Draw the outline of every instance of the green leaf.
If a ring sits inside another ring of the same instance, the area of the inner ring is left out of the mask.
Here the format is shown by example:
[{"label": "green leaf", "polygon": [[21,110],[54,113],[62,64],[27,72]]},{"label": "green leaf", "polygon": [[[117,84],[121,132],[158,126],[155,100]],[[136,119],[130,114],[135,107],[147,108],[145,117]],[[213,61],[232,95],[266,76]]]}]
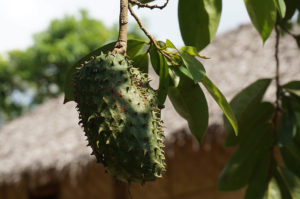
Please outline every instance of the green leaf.
[{"label": "green leaf", "polygon": [[159,106],[162,106],[164,103],[166,99],[168,93],[169,83],[169,66],[168,66],[166,58],[163,56],[155,46],[152,46],[150,50],[150,55],[151,63],[155,71],[159,76],[160,81],[159,82],[158,96]]},{"label": "green leaf", "polygon": [[283,85],[282,84],[282,88],[296,90],[300,90],[300,81],[292,81],[287,83]]},{"label": "green leaf", "polygon": [[253,24],[259,33],[264,43],[267,40],[271,33],[275,24],[276,20],[276,14],[277,12],[276,7],[273,0],[244,0],[247,10]]},{"label": "green leaf", "polygon": [[280,146],[284,146],[290,143],[295,135],[297,129],[296,118],[295,114],[291,108],[292,107],[284,107],[283,113],[280,121],[278,129],[277,136],[276,144]]},{"label": "green leaf", "polygon": [[283,88],[287,91],[295,95],[300,97],[300,81],[292,81],[282,86],[282,88]]},{"label": "green leaf", "polygon": [[278,167],[277,166],[274,172],[274,176],[280,189],[281,194],[281,198],[286,199],[295,199],[299,197],[293,197],[293,195],[297,195],[300,196],[298,192],[300,187],[300,180],[295,177],[286,169]]},{"label": "green leaf", "polygon": [[248,110],[242,121],[238,123],[239,127],[239,132],[238,136],[236,136],[232,133],[228,134],[227,137],[226,141],[226,145],[229,146],[235,145],[241,142],[242,140],[247,139],[247,136],[253,132],[255,130],[256,126],[268,123],[272,120],[273,114],[275,113],[275,109],[274,105],[268,102],[258,103],[255,107],[253,105],[253,109]]},{"label": "green leaf", "polygon": [[159,69],[160,67],[159,76],[159,81],[158,98],[159,106],[162,106],[164,103],[167,97],[169,85],[169,69],[166,58],[163,56],[161,56],[160,64]]},{"label": "green leaf", "polygon": [[[74,99],[73,76],[76,70],[76,67],[80,66],[82,64],[86,61],[90,60],[91,56],[96,56],[100,55],[101,52],[106,53],[113,50],[114,47],[116,42],[112,42],[110,43],[105,45],[99,48],[80,59],[78,62],[71,67],[70,68],[67,74],[64,85],[64,92],[65,94],[64,103],[75,100]],[[133,57],[142,49],[144,45],[148,45],[145,41],[137,40],[128,40],[127,47],[127,53],[129,57]]]},{"label": "green leaf", "polygon": [[185,67],[184,66],[180,66],[179,68],[178,66],[179,71],[185,75],[187,77],[192,80],[193,80],[193,77],[189,70]]},{"label": "green leaf", "polygon": [[201,62],[195,58],[196,57],[190,55],[184,51],[179,51],[185,66],[186,66],[193,78],[195,84],[202,80],[205,76],[206,72]]},{"label": "green leaf", "polygon": [[192,56],[194,56],[204,59],[210,59],[205,56],[199,54],[196,48],[197,47],[189,46],[184,46],[179,50],[182,51],[183,51]]},{"label": "green leaf", "polygon": [[153,68],[157,75],[159,75],[160,70],[159,66],[161,61],[159,60],[161,60],[161,56],[162,56],[159,52],[157,48],[153,45],[152,45],[150,49],[150,56],[151,64]]},{"label": "green leaf", "polygon": [[286,14],[284,18],[283,17],[283,22],[286,22],[291,19],[294,15],[296,11],[297,7],[297,1],[299,0],[283,0],[285,1],[286,9]]},{"label": "green leaf", "polygon": [[[299,178],[292,173],[292,172],[285,168],[281,168],[281,173],[285,180],[288,187],[288,190],[293,199],[297,199],[300,198],[300,178]],[[283,197],[284,199],[288,197]]]},{"label": "green leaf", "polygon": [[[149,44],[145,41],[139,40],[135,40],[131,39],[133,40],[128,40],[127,43],[127,50],[126,54],[131,58],[135,56],[139,53],[140,53],[140,51],[145,51],[142,49],[148,48]],[[143,53],[145,52],[141,52]]]},{"label": "green leaf", "polygon": [[240,144],[240,145],[231,157],[229,161],[228,161],[219,178],[219,182],[218,187],[219,189],[224,191],[235,190],[239,189],[245,186],[253,175],[255,171],[255,167],[262,157],[264,157],[270,150],[274,141],[274,131],[271,124],[266,124],[258,127],[244,140]]},{"label": "green leaf", "polygon": [[206,99],[202,90],[200,86],[196,84],[191,80],[181,73],[180,74],[180,81],[178,87],[169,87],[168,95],[175,109],[183,118],[187,120],[190,130],[195,137],[196,137],[200,144],[202,143],[203,137],[205,133],[208,126],[208,108]]},{"label": "green leaf", "polygon": [[300,129],[298,129],[298,131],[295,137],[291,143],[285,146],[280,148],[280,152],[283,160],[287,168],[290,170],[300,178],[300,138]]},{"label": "green leaf", "polygon": [[173,84],[171,85],[174,87],[178,87],[180,80],[180,75],[177,73],[179,73],[174,66],[170,66],[169,68],[169,72],[170,78],[171,79]]},{"label": "green leaf", "polygon": [[270,153],[266,153],[268,154],[262,158],[255,167],[255,171],[249,182],[248,188],[247,188],[245,196],[245,199],[262,199],[264,196],[267,191],[268,193],[269,185],[268,187],[269,181],[269,175],[271,167],[271,155]]},{"label": "green leaf", "polygon": [[133,63],[132,63],[134,67],[139,68],[140,71],[144,73],[148,73],[148,67],[149,61],[148,54],[146,53],[144,54],[139,54],[133,57],[132,59]]},{"label": "green leaf", "polygon": [[168,48],[177,49],[173,43],[168,39],[166,41],[166,48]]},{"label": "green leaf", "polygon": [[205,47],[214,39],[219,24],[222,8],[222,0],[179,0],[178,9],[178,15],[181,35],[186,46],[195,46],[199,52],[201,50]]},{"label": "green leaf", "polygon": [[[267,185],[267,188],[262,199],[284,199],[282,198],[281,197],[281,193],[277,183],[275,179],[276,178],[272,178]],[[258,197],[257,199],[259,199]]]},{"label": "green leaf", "polygon": [[286,13],[286,6],[284,0],[274,0],[274,3],[281,17],[284,18]]},{"label": "green leaf", "polygon": [[[262,99],[267,89],[271,82],[271,79],[259,79],[253,83],[248,86],[235,96],[230,103],[230,105],[236,117],[238,122],[238,126],[242,128],[244,126],[242,125],[247,125],[249,121],[248,114],[257,108],[261,102]],[[239,136],[243,136],[242,131],[240,132],[238,137],[234,136],[234,131],[228,123],[227,119],[224,119],[225,126],[227,130],[228,137],[225,144],[227,146],[232,146],[238,144],[239,139],[240,140]]]},{"label": "green leaf", "polygon": [[215,86],[207,76],[205,76],[202,80],[201,82],[205,87],[220,107],[229,121],[233,128],[236,135],[238,134],[238,124],[235,116],[231,108],[226,99],[219,89]]}]

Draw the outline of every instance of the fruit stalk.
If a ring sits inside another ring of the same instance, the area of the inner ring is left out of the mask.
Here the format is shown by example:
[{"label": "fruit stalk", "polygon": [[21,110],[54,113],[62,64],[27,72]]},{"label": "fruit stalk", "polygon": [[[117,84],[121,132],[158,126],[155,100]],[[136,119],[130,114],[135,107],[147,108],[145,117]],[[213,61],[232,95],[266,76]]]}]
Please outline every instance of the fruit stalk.
[{"label": "fruit stalk", "polygon": [[119,26],[119,35],[118,40],[113,51],[114,54],[117,53],[125,55],[126,54],[127,46],[127,37],[128,19],[128,0],[120,0],[120,7]]}]

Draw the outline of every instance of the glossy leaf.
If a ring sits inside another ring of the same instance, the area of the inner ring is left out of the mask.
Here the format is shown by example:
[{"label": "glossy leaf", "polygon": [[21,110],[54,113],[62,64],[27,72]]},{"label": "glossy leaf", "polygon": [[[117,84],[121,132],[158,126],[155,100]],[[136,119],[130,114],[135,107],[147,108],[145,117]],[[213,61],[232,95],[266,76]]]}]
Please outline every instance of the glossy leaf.
[{"label": "glossy leaf", "polygon": [[196,57],[190,55],[184,51],[180,51],[180,54],[184,63],[184,64],[187,68],[192,76],[195,84],[202,80],[205,76],[206,72],[201,62],[195,58]]},{"label": "glossy leaf", "polygon": [[284,18],[286,13],[286,6],[284,0],[274,0],[275,5],[278,11],[278,12],[282,18]]},{"label": "glossy leaf", "polygon": [[221,92],[206,75],[202,80],[201,82],[205,87],[216,102],[220,107],[229,121],[233,128],[236,135],[238,134],[238,125],[237,120],[232,110],[225,97]]},{"label": "glossy leaf", "polygon": [[[262,99],[267,89],[271,82],[271,79],[259,79],[253,83],[248,86],[235,96],[230,103],[230,105],[236,117],[238,122],[238,126],[240,126],[241,127],[249,122],[248,117],[249,112],[251,112],[256,109],[261,102]],[[240,138],[234,138],[234,140],[230,140],[234,137],[234,131],[230,125],[229,126],[228,122],[226,118],[224,121],[227,131],[228,137],[225,144],[228,146],[237,145]],[[242,133],[241,131],[238,136],[242,136],[243,131]]]},{"label": "glossy leaf", "polygon": [[245,198],[246,199],[263,199],[264,196],[270,187],[268,186],[269,182],[269,176],[271,168],[271,155],[270,153],[266,153],[268,154],[262,158],[261,161],[259,161],[254,170],[256,170],[255,171],[250,179],[249,184],[246,191]]},{"label": "glossy leaf", "polygon": [[[64,103],[66,103],[74,100],[74,96],[73,91],[74,93],[73,82],[73,76],[77,66],[79,66],[90,59],[91,56],[96,56],[100,55],[101,52],[106,53],[113,50],[114,47],[116,42],[112,42],[110,43],[105,45],[99,48],[80,59],[79,61],[70,68],[67,74],[64,86],[64,92],[65,94]],[[129,57],[133,57],[142,49],[144,45],[148,45],[145,41],[135,40],[128,40],[127,47],[127,54]]]},{"label": "glossy leaf", "polygon": [[222,0],[179,0],[178,9],[178,15],[181,35],[186,46],[195,46],[199,52],[201,50],[205,47],[214,39],[219,24],[222,8]]},{"label": "glossy leaf", "polygon": [[247,185],[250,179],[253,175],[255,171],[255,167],[262,157],[264,157],[270,150],[274,141],[274,131],[271,125],[267,123],[267,125],[258,126],[247,138],[241,142],[239,147],[236,150],[227,163],[221,174],[219,178],[219,182],[218,187],[219,189],[224,191],[235,190],[239,189]]},{"label": "glossy leaf", "polygon": [[186,75],[180,74],[180,81],[178,87],[170,87],[169,90],[168,95],[175,109],[183,118],[187,120],[190,130],[195,137],[196,137],[200,144],[202,143],[203,137],[205,133],[208,126],[208,108],[206,99],[204,94],[200,86],[185,76]]},{"label": "glossy leaf", "polygon": [[273,0],[244,0],[247,10],[253,24],[259,33],[264,43],[267,40],[271,33],[274,27],[276,20],[277,10]]},{"label": "glossy leaf", "polygon": [[177,49],[173,43],[168,39],[166,41],[166,48]]}]

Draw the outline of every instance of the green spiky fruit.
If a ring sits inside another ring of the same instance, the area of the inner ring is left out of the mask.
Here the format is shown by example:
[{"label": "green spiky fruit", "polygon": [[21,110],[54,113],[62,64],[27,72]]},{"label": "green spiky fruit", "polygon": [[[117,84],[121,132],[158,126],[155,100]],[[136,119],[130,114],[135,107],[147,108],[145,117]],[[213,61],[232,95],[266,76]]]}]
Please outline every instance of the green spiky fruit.
[{"label": "green spiky fruit", "polygon": [[79,113],[80,120],[97,161],[103,164],[107,171],[119,180],[127,182],[136,182],[141,183],[154,180],[162,175],[165,170],[165,166],[163,146],[163,134],[160,116],[160,110],[157,105],[157,101],[155,92],[149,85],[149,80],[146,74],[142,73],[136,68],[134,68],[126,58],[119,54],[114,55],[110,53],[108,54],[102,54],[97,57],[93,57],[78,69],[75,76],[75,99]]}]

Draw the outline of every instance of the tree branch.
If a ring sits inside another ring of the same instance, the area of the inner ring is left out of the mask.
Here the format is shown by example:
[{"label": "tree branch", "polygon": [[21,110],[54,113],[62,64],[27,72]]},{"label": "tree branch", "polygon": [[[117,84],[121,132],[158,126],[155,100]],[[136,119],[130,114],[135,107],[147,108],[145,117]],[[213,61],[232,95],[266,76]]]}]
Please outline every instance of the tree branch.
[{"label": "tree branch", "polygon": [[160,9],[164,9],[167,5],[169,2],[169,0],[165,0],[167,1],[162,5],[161,6],[154,4],[156,5],[151,5],[144,3],[142,3],[136,0],[129,0],[129,2],[136,5],[140,8],[140,7],[143,8],[155,9],[154,8]]},{"label": "tree branch", "polygon": [[120,0],[120,8],[119,27],[119,35],[118,40],[112,52],[113,53],[126,54],[127,46],[127,37],[128,19],[128,0]]}]

